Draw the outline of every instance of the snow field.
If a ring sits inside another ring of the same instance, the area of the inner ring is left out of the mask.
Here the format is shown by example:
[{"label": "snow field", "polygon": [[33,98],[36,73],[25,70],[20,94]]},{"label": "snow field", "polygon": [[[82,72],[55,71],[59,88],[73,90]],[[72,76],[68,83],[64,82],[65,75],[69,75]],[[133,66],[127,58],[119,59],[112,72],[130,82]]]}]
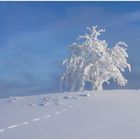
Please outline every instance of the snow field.
[{"label": "snow field", "polygon": [[[63,109],[50,113],[51,114],[46,114],[43,116],[32,119],[28,121],[26,121],[19,123],[16,124],[12,123],[13,124],[6,127],[0,129],[0,133],[2,133],[6,131],[10,131],[8,130],[12,129],[25,126],[26,125],[31,125],[29,124],[37,122],[43,119],[48,119],[55,115],[58,115],[64,112],[67,112],[68,110],[73,108],[73,105],[70,104],[69,106],[63,108]],[[50,104],[50,102],[54,105],[52,106],[57,105],[62,105],[65,104],[61,101],[60,100],[57,96],[55,97],[52,96],[51,98],[51,96],[45,97],[42,98],[43,94],[42,96],[40,95],[39,94],[39,98],[41,97],[43,102],[39,103],[38,102],[38,106],[45,106]],[[19,102],[22,103],[24,103],[24,105],[26,104],[30,105],[28,106],[33,106],[37,105],[34,103],[30,103],[28,104],[27,101],[28,99],[32,98],[31,99],[33,98],[31,97],[10,97],[8,101],[8,103],[12,104],[13,105]],[[78,98],[76,94],[76,96],[72,95],[68,96],[66,94],[63,98],[63,100],[68,100],[70,99],[77,100],[80,98]],[[19,101],[22,100],[25,99],[26,101],[24,102],[20,101],[22,102]],[[79,95],[78,95],[79,97],[81,96]],[[39,100],[38,97],[37,100]],[[74,104],[77,105],[77,104],[78,103]],[[44,102],[45,101],[47,102]]]},{"label": "snow field", "polygon": [[[52,95],[50,94],[35,96],[27,96],[20,98],[14,102],[9,101],[16,97],[12,97],[7,99],[0,99],[0,138],[52,138],[56,139],[60,138],[62,139],[77,138],[81,139],[83,138],[87,139],[91,138],[110,139],[120,139],[124,138],[128,139],[140,138],[140,132],[139,134],[140,126],[140,90],[107,90],[109,91],[95,92],[89,92],[85,91],[84,93],[77,92],[73,93],[57,93]],[[47,101],[48,105],[44,105]],[[60,102],[63,104],[55,104]],[[29,105],[33,103],[35,105]]]}]

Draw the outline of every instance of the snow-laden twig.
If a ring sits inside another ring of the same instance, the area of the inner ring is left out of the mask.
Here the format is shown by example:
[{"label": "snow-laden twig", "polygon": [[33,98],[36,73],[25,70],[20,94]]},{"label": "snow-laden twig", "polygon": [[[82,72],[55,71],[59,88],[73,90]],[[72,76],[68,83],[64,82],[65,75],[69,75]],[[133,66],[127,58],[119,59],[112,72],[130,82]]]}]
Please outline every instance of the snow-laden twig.
[{"label": "snow-laden twig", "polygon": [[90,29],[88,26],[89,33],[86,33],[86,34],[79,37],[80,42],[79,40],[77,43],[73,43],[70,48],[72,54],[70,58],[66,58],[63,62],[63,66],[64,65],[66,70],[64,74],[63,74],[61,78],[61,82],[60,86],[61,88],[65,86],[69,87],[72,91],[83,91],[85,87],[85,82],[90,82],[92,85],[93,89],[99,91],[103,90],[103,85],[105,82],[109,84],[109,81],[111,78],[115,80],[119,85],[124,86],[126,85],[127,81],[123,76],[122,74],[125,70],[127,67],[131,72],[131,67],[128,63],[127,61],[128,55],[126,51],[126,47],[127,47],[126,43],[120,41],[112,48],[108,48],[108,45],[105,40],[101,40],[97,38],[100,36],[102,32],[106,32],[105,31],[104,29],[97,30],[97,26],[92,26]]}]

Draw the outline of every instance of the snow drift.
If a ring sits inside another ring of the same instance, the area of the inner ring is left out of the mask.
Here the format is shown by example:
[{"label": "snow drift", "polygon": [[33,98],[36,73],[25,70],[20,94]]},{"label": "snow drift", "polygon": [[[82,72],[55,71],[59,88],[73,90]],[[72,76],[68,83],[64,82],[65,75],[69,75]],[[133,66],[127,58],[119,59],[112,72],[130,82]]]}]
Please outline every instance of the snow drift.
[{"label": "snow drift", "polygon": [[2,99],[0,99],[0,138],[68,138],[94,138],[128,138],[140,138],[140,132],[139,134],[140,126],[140,90],[111,90],[109,91],[103,91],[99,94],[96,92],[87,92],[79,93],[81,92],[71,93],[61,93],[41,95],[35,96],[13,97]]}]

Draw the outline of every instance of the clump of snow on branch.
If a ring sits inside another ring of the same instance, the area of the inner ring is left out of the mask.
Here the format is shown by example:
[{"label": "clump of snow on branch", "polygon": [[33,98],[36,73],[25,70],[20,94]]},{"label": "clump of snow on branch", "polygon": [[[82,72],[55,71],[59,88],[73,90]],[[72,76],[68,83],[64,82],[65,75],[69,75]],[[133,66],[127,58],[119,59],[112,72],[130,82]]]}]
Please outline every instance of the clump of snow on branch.
[{"label": "clump of snow on branch", "polygon": [[127,80],[123,77],[122,72],[124,72],[127,67],[131,72],[131,67],[128,63],[127,61],[128,55],[126,51],[127,46],[126,43],[122,42],[118,42],[113,48],[108,48],[108,45],[106,41],[98,39],[102,32],[106,32],[105,31],[104,29],[97,30],[97,26],[92,26],[91,28],[87,27],[87,29],[90,31],[84,35],[79,37],[77,43],[73,43],[70,47],[72,53],[70,58],[66,58],[63,62],[64,67],[65,66],[66,70],[62,77],[61,78],[61,87],[65,86],[64,85],[69,87],[72,91],[83,91],[84,89],[85,84],[88,80],[92,85],[93,90],[95,90],[99,91],[103,90],[103,83],[106,83],[105,82],[109,84],[109,80],[112,78],[113,79],[121,86],[125,86],[127,82]]}]

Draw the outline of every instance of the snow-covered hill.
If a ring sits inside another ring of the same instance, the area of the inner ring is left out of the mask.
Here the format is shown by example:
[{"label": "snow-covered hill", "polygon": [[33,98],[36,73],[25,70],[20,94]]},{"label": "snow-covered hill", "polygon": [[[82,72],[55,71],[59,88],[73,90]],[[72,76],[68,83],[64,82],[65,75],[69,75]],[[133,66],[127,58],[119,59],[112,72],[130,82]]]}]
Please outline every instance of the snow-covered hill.
[{"label": "snow-covered hill", "polygon": [[111,90],[97,93],[98,92],[70,93],[61,93],[41,95],[35,96],[13,97],[8,98],[4,99],[0,99],[0,138],[140,138],[140,90]]}]

